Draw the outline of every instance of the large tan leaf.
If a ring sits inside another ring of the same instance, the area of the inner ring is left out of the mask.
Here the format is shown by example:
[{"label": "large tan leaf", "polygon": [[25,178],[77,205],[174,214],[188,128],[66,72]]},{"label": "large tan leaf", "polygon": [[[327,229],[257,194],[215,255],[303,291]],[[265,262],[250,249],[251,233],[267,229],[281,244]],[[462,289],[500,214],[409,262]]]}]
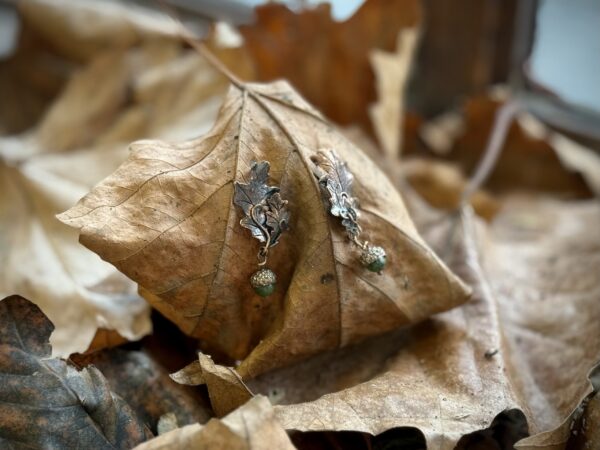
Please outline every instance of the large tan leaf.
[{"label": "large tan leaf", "polygon": [[[133,144],[130,157],[117,171],[86,195],[77,205],[59,217],[66,223],[81,228],[81,242],[140,284],[142,295],[187,334],[203,339],[237,360],[250,355],[239,368],[244,378],[329,349],[338,348],[415,321],[465,302],[468,293],[465,287],[420,239],[395,188],[363,153],[339,134],[285,82],[262,85],[235,82],[226,98],[213,129],[204,137],[177,144],[147,140]],[[256,269],[257,242],[239,225],[240,213],[232,204],[233,180],[247,180],[252,160],[268,160],[271,164],[270,183],[281,187],[281,196],[288,200],[292,217],[289,231],[270,255],[270,264],[277,272],[280,285],[275,294],[265,300],[254,295],[248,279]],[[389,249],[388,265],[381,276],[360,267],[357,249],[349,244],[338,221],[328,215],[312,167],[311,157],[321,148],[335,148],[355,175],[355,194],[360,200],[365,238]]]},{"label": "large tan leaf", "polygon": [[558,449],[565,444],[578,414],[571,414],[592,389],[586,375],[600,357],[600,338],[595,329],[600,316],[599,296],[600,284],[596,275],[600,252],[600,237],[594,224],[600,220],[600,208],[593,202],[571,204],[554,201],[542,202],[528,201],[523,206],[510,202],[495,227],[488,230],[480,224],[474,242],[471,215],[465,216],[463,237],[452,246],[448,241],[448,228],[438,215],[420,214],[427,237],[446,254],[454,267],[475,287],[474,299],[464,306],[442,314],[424,323],[371,340],[350,348],[326,353],[301,364],[267,374],[249,382],[252,391],[268,394],[281,405],[275,407],[277,417],[286,429],[309,431],[326,430],[354,430],[377,434],[394,427],[413,426],[423,432],[431,448],[452,449],[463,435],[488,427],[499,412],[516,408],[525,414],[531,434],[541,433],[522,442],[522,448]]},{"label": "large tan leaf", "polygon": [[173,430],[165,434],[137,446],[134,450],[165,450],[169,449],[186,450],[206,449],[217,450],[270,450],[274,449],[291,450],[295,449],[284,430],[274,417],[273,410],[268,399],[262,396],[257,396],[221,420],[213,419],[204,425],[196,424]]}]

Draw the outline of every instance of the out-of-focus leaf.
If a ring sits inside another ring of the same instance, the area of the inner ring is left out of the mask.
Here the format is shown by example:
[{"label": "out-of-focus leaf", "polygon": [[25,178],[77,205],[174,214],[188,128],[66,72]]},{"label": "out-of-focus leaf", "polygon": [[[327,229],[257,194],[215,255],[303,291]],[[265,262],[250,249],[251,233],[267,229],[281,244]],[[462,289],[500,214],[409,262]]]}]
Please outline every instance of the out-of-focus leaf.
[{"label": "out-of-focus leaf", "polygon": [[218,450],[291,450],[295,449],[284,430],[274,417],[272,408],[267,398],[258,396],[220,420],[212,419],[205,425],[194,424],[174,430],[137,446],[134,450],[164,450],[168,449],[187,450],[205,449]]},{"label": "out-of-focus leaf", "polygon": [[60,55],[72,60],[89,61],[95,55],[108,48],[123,48],[130,47],[159,38],[177,41],[180,30],[175,22],[171,20],[162,13],[138,6],[134,3],[111,0],[99,2],[83,2],[76,0],[23,0],[18,3],[20,13],[25,21],[35,28],[45,41],[50,46]]},{"label": "out-of-focus leaf", "polygon": [[106,380],[96,368],[91,367],[78,371],[60,359],[49,359],[51,349],[48,340],[53,327],[51,323],[35,305],[20,297],[13,296],[0,301],[0,407],[0,448],[78,448],[101,449],[130,448],[151,437],[151,433],[125,402],[111,391]]},{"label": "out-of-focus leaf", "polygon": [[376,48],[390,52],[394,51],[399,31],[419,26],[421,13],[420,2],[413,0],[367,0],[355,14],[344,22],[335,22],[330,15],[330,5],[324,4],[295,13],[283,5],[271,4],[258,7],[256,11],[256,21],[252,25],[240,27],[245,43],[244,47],[251,55],[258,79],[265,82],[284,77],[310,102],[320,109],[329,118],[341,124],[360,123],[369,130],[371,126],[367,108],[376,100],[375,81],[369,58],[370,51]]},{"label": "out-of-focus leaf", "polygon": [[[400,170],[402,176],[418,194],[432,206],[437,209],[441,209],[450,212],[458,208],[461,200],[461,195],[467,185],[467,181],[456,165],[432,159],[421,159],[413,158],[403,160]],[[470,203],[477,215],[489,221],[497,214],[501,206],[501,202],[486,191],[479,190],[470,198]]]},{"label": "out-of-focus leaf", "polygon": [[397,47],[394,53],[377,50],[371,51],[371,62],[376,77],[377,101],[369,110],[374,130],[381,147],[386,155],[391,158],[398,158],[402,147],[402,127],[404,112],[404,95],[405,87],[410,71],[416,46],[418,32],[416,28],[403,30],[398,36]]},{"label": "out-of-focus leaf", "polygon": [[[515,121],[510,128],[500,156],[486,184],[490,189],[503,192],[519,190],[543,191],[559,195],[575,197],[589,197],[590,192],[580,175],[566,170],[550,142],[530,134],[519,121]],[[489,137],[493,125],[496,112],[502,102],[490,95],[484,94],[468,99],[462,109],[465,120],[463,129],[458,135],[447,157],[460,165],[464,173],[471,174],[479,159]]]},{"label": "out-of-focus leaf", "polygon": [[[73,65],[66,58],[75,56],[54,47],[53,61],[62,58],[64,68],[71,69],[69,81],[45,113],[39,125],[26,134],[0,138],[0,261],[3,271],[0,281],[0,294],[7,295],[16,293],[36,301],[57,327],[51,338],[54,354],[65,356],[74,352],[84,352],[90,345],[98,329],[102,330],[93,343],[93,347],[111,343],[110,333],[115,331],[124,339],[137,339],[150,331],[149,306],[135,293],[135,284],[76,242],[78,233],[61,224],[54,216],[74,203],[95,184],[118,166],[127,156],[127,142],[142,137],[188,138],[202,132],[212,123],[227,85],[226,80],[192,50],[187,50],[184,45],[152,27],[138,17],[139,9],[111,2],[26,1],[21,4],[26,30],[45,37],[48,48],[54,40],[81,47],[86,56],[82,66]],[[172,28],[172,19],[163,15],[161,20]],[[225,53],[231,58],[236,49],[226,49]]]}]

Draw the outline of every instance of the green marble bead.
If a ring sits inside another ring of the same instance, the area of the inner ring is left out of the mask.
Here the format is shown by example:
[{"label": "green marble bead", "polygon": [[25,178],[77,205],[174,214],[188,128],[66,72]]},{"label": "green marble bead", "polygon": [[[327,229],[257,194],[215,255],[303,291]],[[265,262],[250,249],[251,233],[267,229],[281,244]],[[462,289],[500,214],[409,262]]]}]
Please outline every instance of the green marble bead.
[{"label": "green marble bead", "polygon": [[381,257],[379,257],[374,261],[367,265],[366,267],[369,271],[378,273],[382,271],[384,268],[386,264],[386,257],[385,255]]},{"label": "green marble bead", "polygon": [[275,284],[271,284],[263,286],[258,286],[254,287],[254,291],[260,296],[262,297],[266,297],[270,295],[274,292],[275,288]]}]

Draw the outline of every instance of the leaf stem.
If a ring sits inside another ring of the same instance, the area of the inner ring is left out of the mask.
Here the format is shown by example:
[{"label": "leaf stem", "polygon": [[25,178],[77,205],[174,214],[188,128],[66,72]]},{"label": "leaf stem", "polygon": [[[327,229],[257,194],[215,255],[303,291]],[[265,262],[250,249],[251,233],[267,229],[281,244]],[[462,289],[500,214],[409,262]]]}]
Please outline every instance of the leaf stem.
[{"label": "leaf stem", "polygon": [[179,36],[203,57],[205,58],[210,65],[228,79],[229,82],[241,90],[245,90],[244,82],[233,73],[208,47],[208,46],[190,31],[182,22],[179,18],[176,11],[171,6],[167,4],[165,0],[157,0],[158,3],[163,10],[177,25],[179,29]]},{"label": "leaf stem", "polygon": [[485,148],[483,155],[478,164],[473,175],[462,193],[460,203],[459,209],[468,203],[475,192],[479,189],[489,176],[495,165],[502,151],[509,130],[514,118],[521,108],[517,101],[509,98],[498,110],[496,114],[491,134]]}]

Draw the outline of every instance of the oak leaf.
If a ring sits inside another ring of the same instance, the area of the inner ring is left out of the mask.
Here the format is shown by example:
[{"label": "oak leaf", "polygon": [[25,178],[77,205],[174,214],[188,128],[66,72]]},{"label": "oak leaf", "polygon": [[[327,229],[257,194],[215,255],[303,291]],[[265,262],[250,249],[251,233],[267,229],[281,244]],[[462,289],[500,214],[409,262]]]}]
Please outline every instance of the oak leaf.
[{"label": "oak leaf", "polygon": [[151,433],[125,402],[111,391],[107,381],[97,369],[92,366],[79,371],[61,359],[49,359],[51,351],[48,339],[53,328],[51,323],[37,307],[24,298],[13,296],[0,301],[0,407],[0,448],[86,448],[101,449],[130,448],[151,437]]},{"label": "oak leaf", "polygon": [[[396,189],[360,150],[350,143],[286,83],[246,84],[234,80],[211,132],[200,138],[176,144],[150,140],[133,143],[129,159],[114,173],[97,186],[75,206],[58,217],[67,224],[81,228],[80,241],[139,284],[141,295],[187,334],[204,340],[236,359],[246,358],[238,369],[245,378],[329,349],[339,348],[408,323],[416,322],[464,302],[469,295],[466,286],[446,268],[419,236]],[[289,229],[269,255],[269,265],[277,270],[278,290],[265,301],[254,294],[248,279],[256,269],[257,243],[239,223],[242,212],[232,204],[234,181],[246,181],[252,161],[264,160],[271,162],[270,185],[278,185],[291,213]],[[361,225],[366,238],[388,249],[388,263],[382,276],[365,271],[358,262],[358,251],[348,242],[338,221],[328,215],[317,179],[313,174],[311,157],[324,148],[334,149],[355,175],[353,194],[360,200]]]},{"label": "oak leaf", "polygon": [[378,49],[388,52],[394,51],[399,31],[417,27],[421,20],[421,3],[414,0],[366,0],[351,17],[342,22],[336,22],[331,16],[331,6],[325,3],[295,13],[282,4],[269,4],[256,7],[254,24],[238,27],[244,39],[243,49],[249,54],[254,64],[256,80],[270,81],[284,77],[304,96],[330,119],[341,125],[358,124],[370,130],[369,106],[376,101],[375,76],[369,60],[371,50]]}]

